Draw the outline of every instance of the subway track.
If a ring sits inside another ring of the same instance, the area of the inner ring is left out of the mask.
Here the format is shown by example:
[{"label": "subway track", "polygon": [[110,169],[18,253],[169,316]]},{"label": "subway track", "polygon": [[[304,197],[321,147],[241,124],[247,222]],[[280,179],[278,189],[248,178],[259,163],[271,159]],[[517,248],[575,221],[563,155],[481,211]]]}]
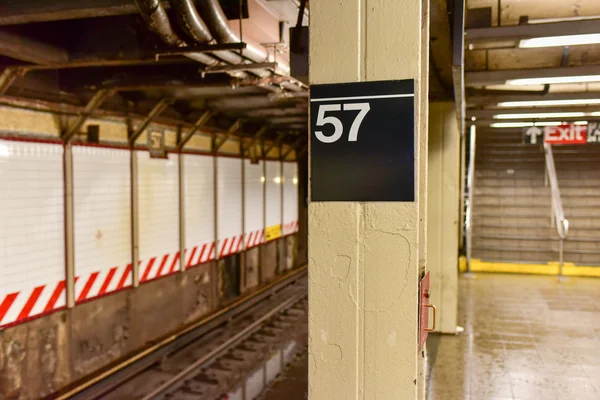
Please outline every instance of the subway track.
[{"label": "subway track", "polygon": [[296,354],[305,350],[308,313],[306,267],[294,271],[255,293],[239,300],[207,318],[189,327],[63,395],[57,399],[184,399],[211,399],[250,400],[256,398],[285,368],[292,361]]}]

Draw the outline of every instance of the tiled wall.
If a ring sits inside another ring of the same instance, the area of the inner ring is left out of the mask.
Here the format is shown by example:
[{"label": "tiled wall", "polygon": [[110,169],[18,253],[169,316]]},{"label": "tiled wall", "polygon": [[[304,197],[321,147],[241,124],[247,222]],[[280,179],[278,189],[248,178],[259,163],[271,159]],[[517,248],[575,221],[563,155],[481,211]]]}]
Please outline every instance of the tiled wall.
[{"label": "tiled wall", "polygon": [[75,301],[82,301],[132,285],[131,266],[132,255],[131,242],[131,183],[130,164],[131,154],[129,150],[86,146],[74,146],[72,150],[73,158],[73,195],[74,213],[75,275],[77,279],[75,285]]},{"label": "tiled wall", "polygon": [[298,228],[298,184],[297,163],[285,162],[282,163],[283,173],[283,225],[282,229],[283,235],[288,235],[297,232]]},{"label": "tiled wall", "polygon": [[[256,164],[234,157],[187,154],[181,155],[183,172],[184,256],[180,256],[179,171],[179,154],[169,153],[167,159],[152,159],[147,151],[103,146],[77,144],[72,146],[73,188],[74,302],[79,303],[133,285],[132,216],[132,161],[137,168],[138,279],[140,283],[220,257],[226,257],[265,242],[265,234],[270,226],[275,233],[270,240],[281,236],[282,217],[284,213],[284,234],[294,233],[293,223],[297,221],[296,164],[288,163],[282,168],[280,161],[260,161]],[[0,139],[0,326],[6,326],[66,306],[65,210],[64,173],[65,158],[62,144],[37,141]],[[216,238],[221,242],[217,248]]]},{"label": "tiled wall", "polygon": [[242,220],[242,160],[238,158],[224,157],[217,157],[217,186],[218,190],[217,201],[218,232],[219,246],[218,245],[219,256],[222,257],[239,252],[243,249]]},{"label": "tiled wall", "polygon": [[65,259],[64,238],[63,147],[59,144],[9,141],[0,139],[0,326],[8,324],[65,306],[64,285]]},{"label": "tiled wall", "polygon": [[281,163],[277,161],[266,161],[266,172],[265,176],[266,180],[266,232],[266,240],[272,240],[281,236],[281,227],[282,221],[281,210],[281,184],[282,180],[281,171]]},{"label": "tiled wall", "polygon": [[179,270],[179,198],[178,192],[179,188],[178,176],[179,170],[177,154],[169,154],[167,159],[152,159],[147,151],[137,151],[138,173],[138,189],[139,201],[138,205],[139,217],[139,279],[141,283]]},{"label": "tiled wall", "polygon": [[185,245],[186,253],[185,261],[187,268],[206,262],[215,258],[215,229],[214,206],[214,158],[210,156],[185,154],[183,158],[184,184]]},{"label": "tiled wall", "polygon": [[264,242],[264,187],[265,183],[264,170],[264,162],[260,160],[257,164],[253,164],[248,160],[244,160],[244,168],[245,180],[244,184],[245,194],[245,208],[244,212],[245,224],[245,238],[246,248],[252,248]]}]

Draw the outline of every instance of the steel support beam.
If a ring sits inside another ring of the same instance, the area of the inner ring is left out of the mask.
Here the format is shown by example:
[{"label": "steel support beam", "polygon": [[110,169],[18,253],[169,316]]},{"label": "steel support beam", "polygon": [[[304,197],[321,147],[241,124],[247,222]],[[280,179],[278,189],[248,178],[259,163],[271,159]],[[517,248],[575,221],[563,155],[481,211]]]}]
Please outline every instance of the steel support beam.
[{"label": "steel support beam", "polygon": [[109,89],[102,89],[97,91],[87,104],[84,109],[69,128],[63,133],[62,138],[65,142],[69,142],[72,138],[79,130],[85,122],[94,112],[97,109],[101,106],[106,99],[114,94],[114,91]]},{"label": "steel support beam", "polygon": [[494,105],[503,102],[539,101],[556,100],[590,99],[600,99],[600,92],[577,92],[555,93],[549,93],[542,95],[535,92],[531,94],[481,94],[471,95],[467,97],[469,105]]},{"label": "steel support beam", "polygon": [[200,128],[206,124],[206,123],[211,117],[213,115],[211,111],[205,111],[202,115],[196,122],[189,132],[186,133],[181,139],[177,146],[178,150],[182,150],[187,143]]},{"label": "steel support beam", "polygon": [[34,22],[52,21],[85,18],[101,17],[117,15],[137,14],[139,11],[134,1],[126,0],[82,0],[67,2],[60,0],[20,0],[16,1],[6,1],[0,2],[0,25],[7,25],[24,24]]},{"label": "steel support beam", "polygon": [[63,63],[68,62],[68,54],[66,50],[19,35],[4,31],[0,31],[0,54],[6,56],[19,60],[29,62],[36,64]]},{"label": "steel support beam", "polygon": [[466,41],[470,43],[488,41],[516,40],[541,37],[560,36],[600,33],[600,19],[585,20],[561,22],[538,24],[529,24],[508,26],[470,29],[466,30]]},{"label": "steel support beam", "polygon": [[0,75],[0,96],[4,95],[8,89],[17,78],[23,75],[24,71],[19,68],[9,68],[4,69]]},{"label": "steel support beam", "polygon": [[478,86],[499,84],[503,84],[508,80],[533,78],[567,77],[591,75],[599,75],[599,68],[595,65],[589,66],[571,67],[549,68],[523,69],[468,72],[466,72],[466,86]]},{"label": "steel support beam", "polygon": [[[553,113],[576,112],[581,112],[587,114],[600,111],[600,105],[598,106],[571,106],[549,107],[525,107],[521,108],[509,107],[503,107],[491,109],[475,110],[468,110],[465,118],[469,120],[473,117],[480,119],[491,119],[494,115],[503,114],[514,114]],[[580,117],[572,117],[581,120],[588,118],[594,119],[599,117],[590,117],[582,116]],[[502,121],[511,121],[506,119],[502,119]],[[515,121],[518,119],[512,119]]]},{"label": "steel support beam", "polygon": [[136,141],[143,132],[157,116],[161,114],[166,108],[175,101],[171,99],[164,98],[159,101],[142,122],[129,137],[129,143],[131,147],[134,147]]},{"label": "steel support beam", "polygon": [[200,69],[200,72],[205,74],[216,73],[228,72],[235,71],[249,71],[261,69],[276,69],[278,64],[274,62],[269,62],[265,63],[252,63],[246,64],[224,65],[220,65],[213,67],[208,67]]},{"label": "steel support beam", "polygon": [[246,147],[242,147],[242,157],[244,157],[249,149],[253,147],[258,139],[260,139],[268,130],[268,126],[263,126],[253,136],[250,143]]},{"label": "steel support beam", "polygon": [[298,146],[303,142],[305,138],[301,136],[292,144],[290,149],[285,152],[282,156],[282,159],[284,159],[291,154],[292,151],[297,150]]},{"label": "steel support beam", "polygon": [[279,134],[275,140],[270,146],[265,149],[263,149],[263,154],[265,158],[271,150],[276,147],[280,145],[283,140],[288,134],[286,133],[279,133]]},{"label": "steel support beam", "polygon": [[[572,122],[586,120],[589,118],[585,117],[563,117],[561,118],[522,118],[509,120],[501,119],[479,119],[475,121],[468,121],[468,125],[474,125],[478,127],[491,127],[491,124],[519,122],[535,123],[552,122]],[[593,120],[599,117],[591,117],[590,120]],[[493,128],[496,129],[503,129],[501,128]]]},{"label": "steel support beam", "polygon": [[242,119],[239,119],[235,121],[235,122],[228,130],[226,134],[221,138],[217,140],[215,138],[214,151],[218,151],[220,147],[222,147],[225,142],[236,132],[241,128],[242,123]]}]

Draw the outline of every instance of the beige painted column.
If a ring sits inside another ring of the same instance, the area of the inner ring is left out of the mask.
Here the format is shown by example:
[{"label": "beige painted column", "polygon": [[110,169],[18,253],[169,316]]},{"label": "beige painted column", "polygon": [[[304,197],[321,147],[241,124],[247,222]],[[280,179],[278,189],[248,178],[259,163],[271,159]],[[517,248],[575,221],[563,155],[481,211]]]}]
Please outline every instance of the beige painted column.
[{"label": "beige painted column", "polygon": [[460,137],[453,102],[431,103],[429,111],[429,158],[428,181],[428,227],[427,231],[428,267],[431,273],[431,302],[437,306],[437,331],[445,333],[455,333],[457,324],[457,287],[458,263],[460,199]]},{"label": "beige painted column", "polygon": [[419,259],[424,260],[419,249],[421,185],[426,177],[421,171],[426,167],[419,162],[422,143],[426,138],[427,111],[423,103],[427,101],[426,84],[428,43],[427,39],[428,15],[423,9],[420,1],[410,0],[379,1],[375,0],[315,0],[310,2],[310,79],[312,84],[402,79],[416,79],[415,112],[415,169],[417,173],[417,201],[410,203],[368,203],[310,202],[309,207],[309,298],[310,308],[309,331],[309,399],[314,400],[339,400],[362,399],[378,400],[417,399],[422,392],[419,366],[418,335],[418,303]]}]

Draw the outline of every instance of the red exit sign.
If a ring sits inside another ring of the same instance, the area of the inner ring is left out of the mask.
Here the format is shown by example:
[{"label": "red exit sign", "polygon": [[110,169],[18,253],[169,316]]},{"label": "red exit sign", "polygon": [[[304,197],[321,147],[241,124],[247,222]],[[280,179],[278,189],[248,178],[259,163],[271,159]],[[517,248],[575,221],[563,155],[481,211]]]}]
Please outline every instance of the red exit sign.
[{"label": "red exit sign", "polygon": [[583,125],[565,124],[566,125],[544,127],[544,142],[550,144],[584,144],[588,142],[587,133],[587,125]]}]

